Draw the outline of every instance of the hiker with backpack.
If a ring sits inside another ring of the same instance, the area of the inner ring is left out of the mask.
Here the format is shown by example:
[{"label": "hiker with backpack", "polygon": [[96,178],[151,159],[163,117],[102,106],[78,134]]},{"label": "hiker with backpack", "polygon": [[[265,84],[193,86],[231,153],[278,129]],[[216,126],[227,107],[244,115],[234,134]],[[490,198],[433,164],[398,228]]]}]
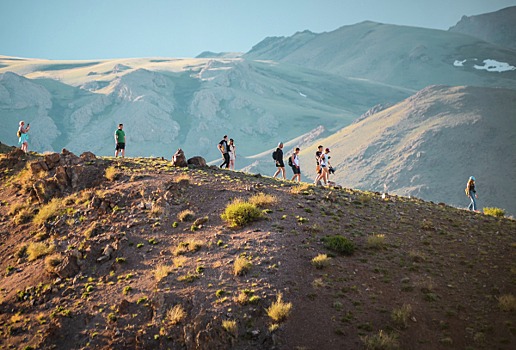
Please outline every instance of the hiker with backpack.
[{"label": "hiker with backpack", "polygon": [[[316,164],[316,178],[320,173],[321,175],[321,169],[319,161],[319,159],[323,152],[323,146],[319,144],[318,149],[315,154]],[[319,184],[316,180],[314,183],[315,185],[319,185]]]},{"label": "hiker with backpack", "polygon": [[294,153],[290,156],[288,160],[288,164],[292,169],[294,174],[291,180],[291,181],[295,181],[296,177],[298,182],[302,181],[301,180],[301,176],[299,162],[299,155],[300,149],[301,148],[297,147]]},{"label": "hiker with backpack", "polygon": [[229,155],[230,159],[229,164],[229,169],[234,170],[235,170],[236,151],[236,146],[234,145],[234,141],[231,137],[228,147]]},{"label": "hiker with backpack", "polygon": [[272,156],[275,161],[276,166],[277,170],[273,176],[273,178],[277,178],[276,177],[281,171],[282,175],[282,179],[286,179],[285,172],[285,167],[283,157],[283,150],[282,152],[283,147],[283,143],[281,141],[278,145],[277,149],[273,152]]},{"label": "hiker with backpack", "polygon": [[28,152],[28,138],[29,140],[28,134],[27,134],[30,129],[30,123],[28,123],[26,127],[24,121],[20,121],[19,124],[19,128],[17,132],[17,135],[19,139],[19,145],[21,145],[20,149],[26,153]]},{"label": "hiker with backpack", "polygon": [[222,140],[221,140],[217,146],[222,155],[223,159],[223,163],[218,167],[220,168],[229,168],[230,160],[229,148],[228,141],[228,136],[224,135]]},{"label": "hiker with backpack", "polygon": [[475,183],[475,178],[474,176],[470,176],[467,183],[465,191],[467,196],[469,197],[471,201],[468,207],[468,211],[469,210],[477,211],[476,199],[478,199],[478,195],[476,194]]}]

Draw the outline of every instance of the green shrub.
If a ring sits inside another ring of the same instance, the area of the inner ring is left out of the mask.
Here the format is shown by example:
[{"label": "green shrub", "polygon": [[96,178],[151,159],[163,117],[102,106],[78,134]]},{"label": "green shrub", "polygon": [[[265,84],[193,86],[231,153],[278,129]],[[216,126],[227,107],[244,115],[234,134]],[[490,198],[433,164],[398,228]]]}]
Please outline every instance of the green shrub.
[{"label": "green shrub", "polygon": [[505,215],[505,210],[499,208],[493,207],[484,207],[483,209],[483,213],[486,215],[488,215],[496,217],[504,217]]},{"label": "green shrub", "polygon": [[262,217],[262,213],[257,206],[248,202],[243,201],[240,199],[236,199],[231,203],[227,205],[224,212],[220,217],[225,221],[232,227],[240,227],[245,225]]},{"label": "green shrub", "polygon": [[355,244],[348,239],[342,236],[338,235],[328,236],[323,238],[323,243],[326,248],[344,255],[350,255],[354,252],[355,248]]}]

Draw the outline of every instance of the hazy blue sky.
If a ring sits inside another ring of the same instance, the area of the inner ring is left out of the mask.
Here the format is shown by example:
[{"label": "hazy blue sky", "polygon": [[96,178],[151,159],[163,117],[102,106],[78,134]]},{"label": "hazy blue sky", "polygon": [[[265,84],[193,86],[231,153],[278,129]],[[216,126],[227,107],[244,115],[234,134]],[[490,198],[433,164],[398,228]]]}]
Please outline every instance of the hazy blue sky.
[{"label": "hazy blue sky", "polygon": [[267,36],[288,36],[307,29],[317,33],[334,30],[344,25],[354,24],[365,20],[446,30],[453,25],[464,15],[470,16],[495,11],[516,4],[515,0],[299,0],[91,0],[0,0],[0,55],[36,58],[63,59],[85,59],[147,57],[193,57],[204,51],[233,51],[246,52]]}]

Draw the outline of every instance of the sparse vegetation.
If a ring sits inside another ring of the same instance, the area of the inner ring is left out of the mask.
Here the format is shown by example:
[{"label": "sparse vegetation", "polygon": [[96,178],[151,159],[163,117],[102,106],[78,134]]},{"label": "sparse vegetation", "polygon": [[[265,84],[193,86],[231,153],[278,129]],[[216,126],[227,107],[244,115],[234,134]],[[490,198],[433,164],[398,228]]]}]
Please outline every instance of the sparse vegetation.
[{"label": "sparse vegetation", "polygon": [[235,259],[234,264],[234,274],[237,276],[245,275],[251,268],[252,267],[252,263],[248,260],[248,258],[241,256],[240,256]]},{"label": "sparse vegetation", "polygon": [[44,243],[40,242],[32,242],[27,246],[27,250],[28,260],[31,261],[35,260],[50,253],[54,251],[55,248],[54,245],[48,245]]},{"label": "sparse vegetation", "polygon": [[236,338],[238,335],[238,328],[237,324],[235,320],[223,320],[222,323],[222,328],[231,335]]},{"label": "sparse vegetation", "polygon": [[510,294],[507,294],[500,296],[498,300],[499,302],[499,306],[502,311],[508,312],[512,311],[516,311],[516,298],[514,295]]},{"label": "sparse vegetation", "polygon": [[270,307],[266,309],[267,315],[272,319],[277,322],[281,322],[285,320],[290,314],[292,307],[292,303],[287,303],[283,302],[282,298],[282,294],[278,294],[277,296],[277,300],[276,301],[272,303]]},{"label": "sparse vegetation", "polygon": [[344,255],[350,255],[354,252],[355,248],[355,244],[348,239],[342,236],[338,235],[331,236],[327,236],[323,238],[323,242],[325,247],[331,250]]},{"label": "sparse vegetation", "polygon": [[312,265],[316,267],[318,269],[322,269],[327,266],[328,266],[330,262],[330,258],[325,254],[320,254],[318,255],[312,259]]},{"label": "sparse vegetation", "polygon": [[40,208],[39,212],[34,216],[33,223],[37,225],[42,225],[50,219],[55,217],[61,214],[65,211],[66,206],[61,198],[53,198],[50,202]]},{"label": "sparse vegetation", "polygon": [[387,333],[382,330],[380,330],[377,334],[371,335],[366,336],[362,338],[363,342],[367,350],[392,350],[399,349],[399,343],[396,335]]},{"label": "sparse vegetation", "polygon": [[483,209],[483,213],[486,215],[497,217],[504,217],[505,215],[505,210],[499,208],[493,207],[484,207]]},{"label": "sparse vegetation", "polygon": [[385,235],[383,234],[372,234],[367,237],[367,246],[372,249],[383,249],[385,246]]},{"label": "sparse vegetation", "polygon": [[408,322],[411,316],[412,312],[412,306],[409,304],[403,304],[400,308],[396,308],[392,311],[391,316],[392,319],[397,326],[403,329],[407,328],[408,326]]},{"label": "sparse vegetation", "polygon": [[191,238],[193,239],[186,240],[188,241],[180,242],[174,249],[173,247],[172,253],[176,256],[188,253],[195,252],[199,251],[203,246],[204,242]]},{"label": "sparse vegetation", "polygon": [[248,201],[249,203],[253,204],[258,207],[264,207],[271,206],[277,204],[278,200],[275,196],[263,193],[258,193],[249,198]]},{"label": "sparse vegetation", "polygon": [[178,304],[176,304],[176,305],[167,311],[167,315],[166,316],[168,321],[171,325],[175,325],[178,324],[186,318],[187,314],[185,310],[182,305]]},{"label": "sparse vegetation", "polygon": [[187,222],[193,220],[195,213],[191,210],[188,209],[184,210],[179,213],[178,212],[177,219],[181,222]]},{"label": "sparse vegetation", "polygon": [[114,166],[109,166],[111,167],[106,168],[105,172],[105,176],[107,180],[112,181],[116,180],[120,173],[119,173],[118,169]]},{"label": "sparse vegetation", "polygon": [[262,217],[262,213],[256,205],[244,201],[240,199],[237,199],[227,205],[224,212],[221,216],[222,219],[228,223],[230,227],[241,227]]},{"label": "sparse vegetation", "polygon": [[169,275],[173,270],[173,269],[171,266],[162,264],[159,264],[156,268],[154,272],[155,279],[159,282]]}]

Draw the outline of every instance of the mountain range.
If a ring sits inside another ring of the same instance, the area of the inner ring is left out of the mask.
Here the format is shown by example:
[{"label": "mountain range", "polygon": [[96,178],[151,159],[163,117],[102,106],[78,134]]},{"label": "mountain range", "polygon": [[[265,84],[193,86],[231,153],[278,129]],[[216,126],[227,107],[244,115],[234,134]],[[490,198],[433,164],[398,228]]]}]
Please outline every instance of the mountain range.
[{"label": "mountain range", "polygon": [[[364,22],[319,34],[308,31],[299,32],[290,37],[268,37],[244,54],[204,52],[197,57],[188,59],[158,58],[76,61],[56,61],[0,56],[0,115],[4,126],[0,131],[0,141],[15,145],[18,120],[32,123],[30,149],[40,152],[55,151],[65,148],[77,153],[88,150],[100,155],[112,155],[114,150],[113,133],[118,123],[124,123],[128,137],[127,152],[128,156],[171,156],[177,148],[183,148],[187,156],[200,155],[215,163],[220,158],[216,145],[225,133],[235,139],[238,153],[237,168],[271,175],[274,169],[270,154],[278,142],[285,141],[287,154],[294,147],[301,145],[304,179],[313,179],[313,148],[320,142],[332,147],[333,161],[339,168],[335,178],[341,185],[378,190],[385,184],[390,192],[461,205],[458,194],[470,173],[476,175],[485,192],[486,204],[504,206],[512,213],[516,212],[510,203],[512,184],[508,176],[516,172],[516,162],[513,152],[515,139],[514,94],[516,87],[516,51],[503,40],[509,37],[502,24],[513,16],[514,7],[496,12],[498,26],[492,25],[492,14],[475,17],[475,31],[463,19],[448,31]],[[478,32],[490,32],[489,37],[479,37]],[[488,168],[499,170],[494,175]]]}]

